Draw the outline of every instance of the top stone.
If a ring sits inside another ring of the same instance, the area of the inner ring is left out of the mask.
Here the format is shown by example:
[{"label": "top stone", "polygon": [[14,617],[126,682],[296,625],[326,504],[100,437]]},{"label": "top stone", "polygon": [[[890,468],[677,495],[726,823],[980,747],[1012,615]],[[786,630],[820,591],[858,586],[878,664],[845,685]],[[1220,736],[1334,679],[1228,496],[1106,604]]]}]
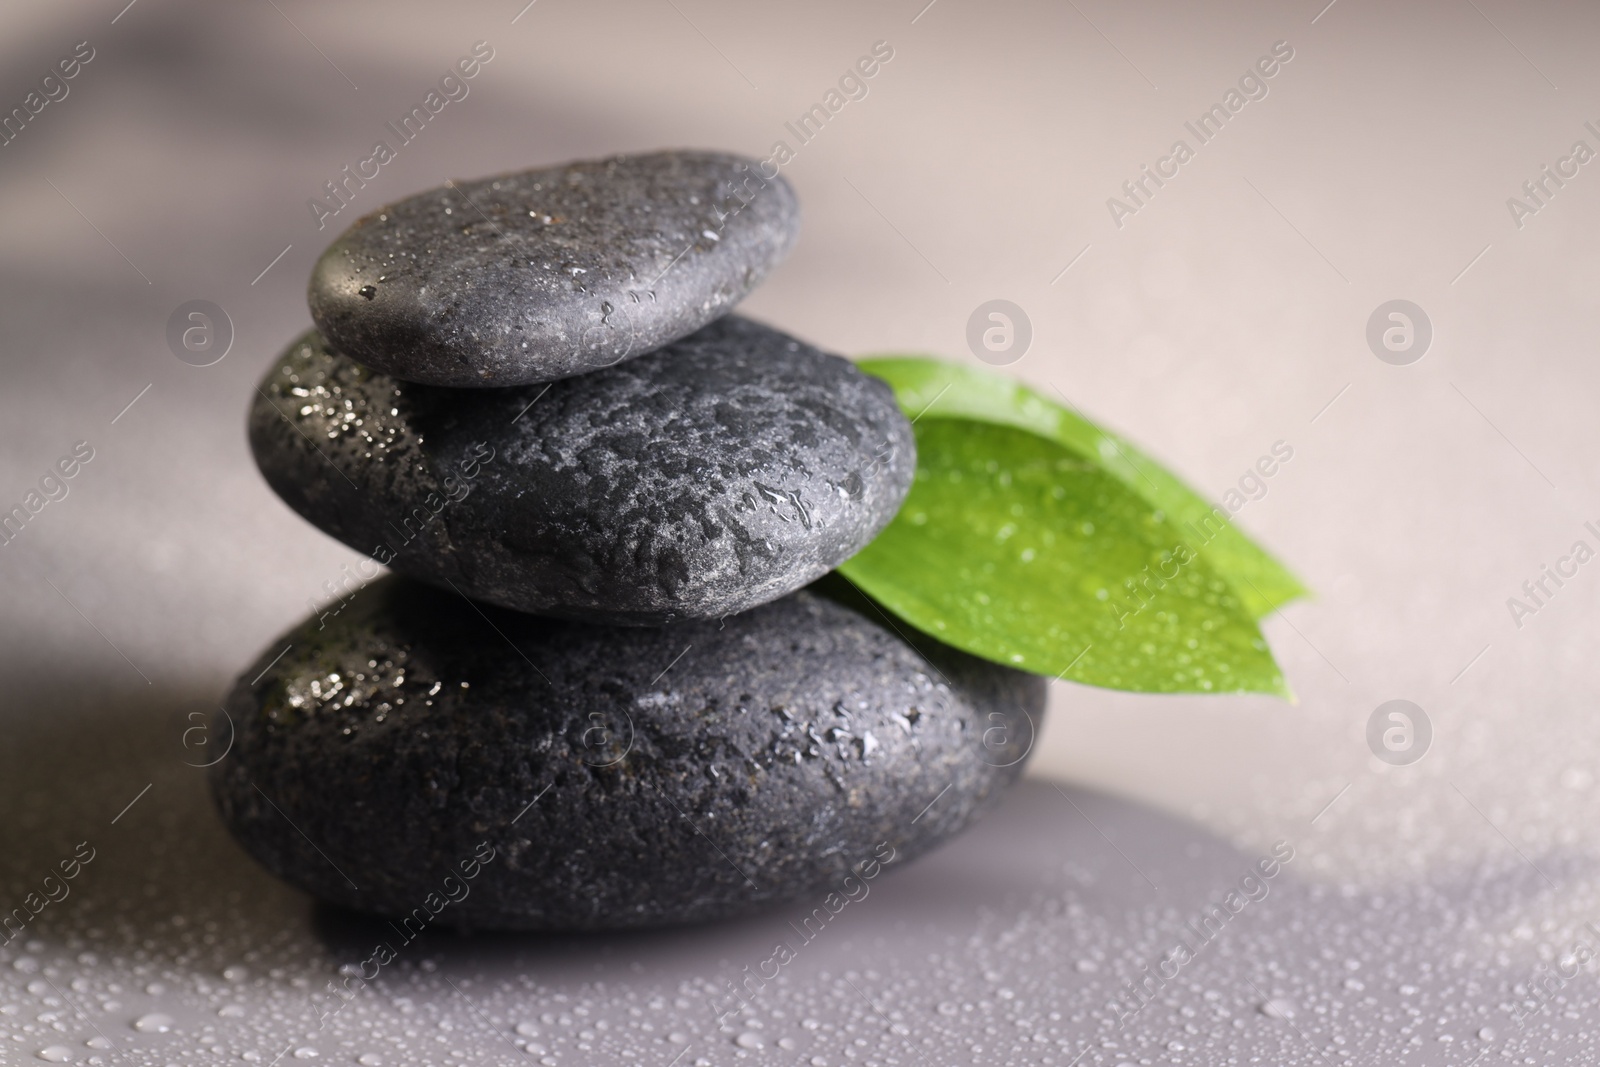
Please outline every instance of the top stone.
[{"label": "top stone", "polygon": [[314,268],[308,294],[313,320],[338,351],[405,381],[452,387],[500,387],[557,380],[615,364],[682,338],[731,310],[783,257],[794,243],[799,221],[796,195],[783,177],[762,177],[756,161],[725,153],[671,151],[556,166],[439,188],[390,205],[357,221],[326,250]]}]

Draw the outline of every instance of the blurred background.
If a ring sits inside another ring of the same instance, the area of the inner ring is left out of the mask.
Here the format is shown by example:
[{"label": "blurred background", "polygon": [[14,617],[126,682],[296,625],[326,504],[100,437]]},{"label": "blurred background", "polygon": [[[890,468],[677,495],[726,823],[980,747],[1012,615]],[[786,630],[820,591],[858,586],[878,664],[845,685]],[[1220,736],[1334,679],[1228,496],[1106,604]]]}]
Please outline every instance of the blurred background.
[{"label": "blurred background", "polygon": [[[804,5],[685,0],[345,4],[73,0],[0,9],[0,114],[23,107],[0,153],[0,512],[84,441],[93,458],[0,552],[0,907],[11,908],[85,838],[97,852],[72,892],[0,949],[0,1062],[173,1063],[290,1058],[377,1064],[527,1059],[548,1063],[1574,1063],[1600,1059],[1600,908],[1595,643],[1600,564],[1560,563],[1580,540],[1600,550],[1594,322],[1600,298],[1600,90],[1592,60],[1600,10],[1576,3],[1184,3],[876,0]],[[945,851],[892,878],[731,1028],[718,1026],[706,1000],[743,966],[765,958],[782,915],[708,931],[572,941],[442,938],[325,1021],[307,1000],[373,939],[270,879],[223,837],[182,736],[269,641],[326,598],[322,582],[359,557],[290,514],[258,477],[243,436],[252,383],[308,321],[304,281],[320,249],[358,214],[447,180],[621,152],[690,145],[768,157],[782,139],[805,214],[801,243],[743,310],[835,352],[930,352],[978,365],[967,323],[987,301],[1010,300],[1032,324],[1026,351],[1004,353],[1004,372],[1067,397],[1220,499],[1282,442],[1293,458],[1258,482],[1236,520],[1317,591],[1263,624],[1299,698],[1134,696],[1057,684],[1026,784],[1003,810]],[[1295,853],[1271,890],[1131,1018],[1116,1007],[1188,920],[1280,841]],[[494,58],[324,229],[309,206],[481,40]],[[225,359],[200,368],[173,355],[167,320],[194,299],[222,307],[233,331]],[[893,53],[867,87],[802,146],[787,128],[880,41]],[[1399,748],[1370,740],[1376,710],[1398,699],[1411,735]],[[1190,130],[1234,89],[1244,98],[1219,132]],[[69,56],[76,76],[41,84]]]}]

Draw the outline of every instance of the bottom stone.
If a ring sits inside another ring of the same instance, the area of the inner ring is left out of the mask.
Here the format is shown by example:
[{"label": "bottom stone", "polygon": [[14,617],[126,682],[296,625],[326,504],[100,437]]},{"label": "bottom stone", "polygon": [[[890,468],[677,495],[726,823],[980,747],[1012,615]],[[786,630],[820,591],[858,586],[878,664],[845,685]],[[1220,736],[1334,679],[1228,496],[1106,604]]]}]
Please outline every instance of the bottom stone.
[{"label": "bottom stone", "polygon": [[725,620],[653,629],[576,624],[504,611],[392,576],[359,590],[337,613],[313,617],[273,644],[234,686],[212,736],[233,738],[230,754],[213,771],[212,786],[223,820],[242,845],[271,872],[325,901],[393,917],[406,931],[426,925],[554,931],[654,926],[730,917],[803,896],[840,893],[939,844],[965,827],[1019,775],[1045,704],[1045,681],[930,643],[908,644],[876,607],[834,587],[817,586]]}]

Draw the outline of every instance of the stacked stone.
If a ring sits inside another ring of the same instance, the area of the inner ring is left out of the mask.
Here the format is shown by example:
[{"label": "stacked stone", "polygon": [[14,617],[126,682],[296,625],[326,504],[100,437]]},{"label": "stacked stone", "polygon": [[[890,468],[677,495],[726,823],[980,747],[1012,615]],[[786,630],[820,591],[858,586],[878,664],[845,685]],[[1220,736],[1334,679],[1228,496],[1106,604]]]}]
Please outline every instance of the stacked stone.
[{"label": "stacked stone", "polygon": [[1018,773],[1044,702],[1042,681],[904,633],[828,571],[865,546],[899,509],[914,476],[915,442],[890,390],[841,358],[730,312],[793,246],[799,211],[789,183],[726,153],[665,152],[528,171],[424,192],[359,220],[320,257],[309,286],[314,329],[294,342],[262,379],[249,415],[250,446],[269,485],[307,521],[396,572],[333,602],[274,643],[237,681],[216,728],[234,741],[212,780],[222,817],[245,848],[275,874],[328,902],[460,927],[573,930],[703,921],[831,890],[922,852],[967,825]]}]

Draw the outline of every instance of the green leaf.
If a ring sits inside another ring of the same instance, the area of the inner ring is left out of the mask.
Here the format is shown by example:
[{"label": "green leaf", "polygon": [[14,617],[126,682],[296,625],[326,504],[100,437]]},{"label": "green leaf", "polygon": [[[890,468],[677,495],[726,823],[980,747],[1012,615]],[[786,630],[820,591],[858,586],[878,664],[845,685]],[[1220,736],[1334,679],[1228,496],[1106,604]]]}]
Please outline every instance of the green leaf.
[{"label": "green leaf", "polygon": [[903,410],[919,424],[928,419],[958,418],[1016,427],[1045,437],[1102,468],[1155,507],[1237,592],[1249,613],[1258,619],[1309,592],[1291,573],[1233,525],[1226,511],[1214,506],[1130,442],[1091,423],[1078,412],[1012,380],[932,358],[909,356],[860,360],[859,368],[890,383]]},{"label": "green leaf", "polygon": [[[913,626],[955,647],[1006,665],[1103,687],[1152,692],[1262,692],[1288,696],[1288,688],[1256,624],[1232,589],[1202,556],[1173,550],[1183,538],[1155,508],[1113,475],[1054,441],[1019,428],[965,419],[925,418],[915,422],[919,464],[911,492],[895,519],[870,545],[838,569],[861,590]],[[1126,588],[1128,578],[1142,586],[1142,596]]]}]

